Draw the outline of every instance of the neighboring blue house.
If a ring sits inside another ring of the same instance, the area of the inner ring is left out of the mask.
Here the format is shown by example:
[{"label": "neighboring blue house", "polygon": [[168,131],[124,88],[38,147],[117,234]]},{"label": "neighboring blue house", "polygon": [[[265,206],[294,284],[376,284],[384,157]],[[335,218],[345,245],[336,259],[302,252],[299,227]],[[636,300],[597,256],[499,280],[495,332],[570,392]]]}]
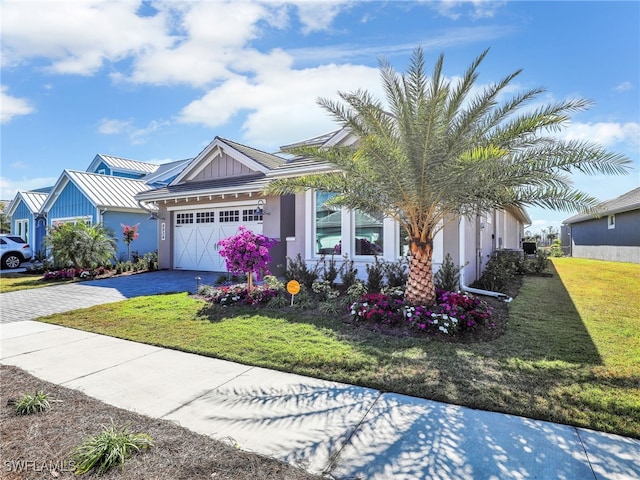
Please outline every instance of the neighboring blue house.
[{"label": "neighboring blue house", "polygon": [[42,207],[41,212],[46,215],[47,228],[60,222],[74,222],[83,221],[91,224],[100,223],[113,232],[118,242],[117,260],[127,260],[127,248],[122,239],[122,225],[138,225],[139,238],[131,244],[131,251],[137,251],[140,255],[157,250],[157,221],[153,215],[153,210],[135,200],[135,195],[151,188],[142,180],[70,170],[65,170],[53,187]]},{"label": "neighboring blue house", "polygon": [[157,222],[154,208],[134,200],[134,194],[166,185],[178,175],[190,160],[183,160],[161,164],[155,164],[126,159],[98,153],[85,172],[65,170],[54,186],[27,192],[19,192],[11,203],[7,213],[12,217],[11,233],[19,235],[29,242],[36,252],[44,252],[43,241],[49,227],[56,222],[69,222],[84,221],[90,223],[102,223],[113,232],[118,242],[117,260],[126,260],[127,248],[122,239],[122,225],[139,225],[139,238],[131,244],[131,250],[142,254],[157,250]]},{"label": "neighboring blue house", "polygon": [[42,242],[46,232],[46,220],[40,213],[42,206],[46,200],[51,187],[44,188],[31,191],[19,191],[10,204],[6,214],[11,218],[11,233],[22,237],[25,241],[31,245],[36,257],[42,252]]},{"label": "neighboring blue house", "polygon": [[574,257],[626,262],[640,263],[640,186],[614,199],[603,202],[596,207],[596,214],[581,214],[565,219],[561,234],[564,251]]},{"label": "neighboring blue house", "polygon": [[121,158],[102,154],[97,154],[93,161],[89,166],[86,171],[103,175],[115,176],[120,177],[138,179],[142,178],[157,171],[160,165]]}]

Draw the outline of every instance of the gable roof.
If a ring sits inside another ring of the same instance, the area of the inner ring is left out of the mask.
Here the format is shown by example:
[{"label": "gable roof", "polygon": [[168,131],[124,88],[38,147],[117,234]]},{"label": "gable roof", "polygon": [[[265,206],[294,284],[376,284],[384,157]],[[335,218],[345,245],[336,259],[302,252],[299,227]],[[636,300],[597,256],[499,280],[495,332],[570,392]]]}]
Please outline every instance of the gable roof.
[{"label": "gable roof", "polygon": [[42,211],[48,211],[57,199],[64,188],[69,182],[73,183],[95,207],[101,207],[139,210],[143,208],[135,198],[135,194],[151,189],[143,180],[69,170],[64,170],[42,207]]},{"label": "gable roof", "polygon": [[640,209],[640,186],[613,199],[602,202],[595,207],[595,213],[591,214],[583,213],[575,215],[563,221],[563,223],[568,224],[576,223],[584,221],[591,220],[603,215],[610,215]]},{"label": "gable roof", "polygon": [[120,172],[129,172],[141,174],[147,174],[155,172],[160,165],[151,163],[127,159],[98,153],[86,171],[88,172],[92,172],[103,162],[113,170]]},{"label": "gable roof", "polygon": [[156,186],[165,185],[171,182],[193,159],[189,159],[180,160],[158,165],[158,169],[154,172],[146,175],[140,179],[144,180],[147,184]]},{"label": "gable roof", "polygon": [[47,197],[52,187],[45,187],[47,188],[29,191],[19,191],[11,202],[7,211],[8,216],[12,216],[21,200],[33,214],[39,212]]},{"label": "gable roof", "polygon": [[182,170],[182,171],[171,183],[171,185],[176,185],[184,182],[194,177],[209,164],[211,160],[223,154],[227,154],[236,161],[245,166],[250,170],[265,174],[270,170],[286,163],[286,160],[275,155],[217,136]]}]

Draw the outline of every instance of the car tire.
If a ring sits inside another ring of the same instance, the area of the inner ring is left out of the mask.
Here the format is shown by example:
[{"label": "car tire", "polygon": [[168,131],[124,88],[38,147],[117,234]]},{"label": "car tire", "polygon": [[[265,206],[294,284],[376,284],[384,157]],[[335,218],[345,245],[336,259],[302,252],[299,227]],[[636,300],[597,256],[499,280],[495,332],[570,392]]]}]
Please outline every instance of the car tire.
[{"label": "car tire", "polygon": [[19,267],[22,262],[22,258],[16,254],[11,253],[6,255],[2,259],[2,268],[10,269],[14,269]]}]

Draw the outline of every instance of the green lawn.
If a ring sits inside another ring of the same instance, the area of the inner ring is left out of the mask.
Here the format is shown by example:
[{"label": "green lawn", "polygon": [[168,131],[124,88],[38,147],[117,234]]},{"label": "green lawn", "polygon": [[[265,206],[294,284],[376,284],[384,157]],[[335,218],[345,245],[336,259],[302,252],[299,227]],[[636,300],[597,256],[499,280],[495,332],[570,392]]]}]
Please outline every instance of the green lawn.
[{"label": "green lawn", "polygon": [[43,281],[42,278],[43,277],[42,273],[3,273],[0,277],[0,293],[8,292],[27,289],[37,288],[67,283],[74,281],[70,279],[65,281],[58,280],[54,281]]},{"label": "green lawn", "polygon": [[640,295],[640,265],[570,259],[556,259],[552,277],[526,277],[519,295],[510,305],[509,331],[497,340],[485,343],[451,343],[417,339],[390,337],[350,327],[338,319],[292,311],[270,311],[245,308],[209,309],[205,303],[182,294],[145,297],[44,318],[45,321],[129,339],[275,369],[360,385],[463,405],[580,426],[640,438]]}]

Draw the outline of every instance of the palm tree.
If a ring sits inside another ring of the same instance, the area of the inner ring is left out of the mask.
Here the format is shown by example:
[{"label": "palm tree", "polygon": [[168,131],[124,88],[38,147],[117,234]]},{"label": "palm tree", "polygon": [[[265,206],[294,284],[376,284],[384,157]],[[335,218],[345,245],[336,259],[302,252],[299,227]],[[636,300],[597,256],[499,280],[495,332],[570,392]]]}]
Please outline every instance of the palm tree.
[{"label": "palm tree", "polygon": [[338,193],[327,203],[373,213],[381,213],[396,220],[406,231],[410,240],[410,266],[405,299],[414,304],[430,305],[435,297],[432,267],[433,239],[445,222],[457,216],[470,216],[496,208],[538,206],[569,211],[591,209],[597,200],[572,188],[567,173],[576,170],[585,173],[623,174],[628,172],[630,160],[622,155],[605,151],[601,146],[588,142],[561,139],[554,135],[568,122],[571,114],[586,109],[591,103],[583,99],[570,100],[527,110],[522,108],[545,91],[541,88],[528,90],[501,101],[501,96],[520,70],[507,76],[497,83],[474,90],[479,67],[488,50],[475,59],[459,81],[450,81],[443,76],[444,55],[440,55],[430,76],[426,72],[423,51],[418,47],[413,53],[406,74],[399,74],[385,61],[380,62],[381,77],[386,96],[386,107],[367,91],[339,92],[340,101],[319,99],[318,103],[359,139],[355,147],[297,148],[293,152],[332,162],[338,169],[334,174],[312,175],[274,181],[265,193],[284,194],[313,189]]},{"label": "palm tree", "polygon": [[107,263],[115,258],[117,241],[111,232],[101,224],[88,225],[83,221],[78,221],[74,223],[63,223],[52,226],[45,237],[44,242],[45,246],[49,248],[53,256],[55,264],[60,267],[93,268]]}]

